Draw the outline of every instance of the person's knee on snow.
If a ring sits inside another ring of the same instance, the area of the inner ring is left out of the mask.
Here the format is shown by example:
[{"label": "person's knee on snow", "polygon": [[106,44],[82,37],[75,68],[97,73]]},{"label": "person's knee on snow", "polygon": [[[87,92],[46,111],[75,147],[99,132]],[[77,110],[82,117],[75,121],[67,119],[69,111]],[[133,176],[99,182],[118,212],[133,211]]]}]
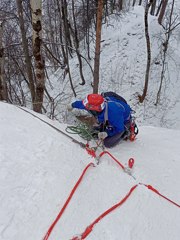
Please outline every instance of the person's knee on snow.
[{"label": "person's knee on snow", "polygon": [[117,134],[111,137],[106,137],[104,140],[104,146],[108,148],[114,147],[116,145],[122,140],[123,140],[122,135],[123,137],[124,132]]}]

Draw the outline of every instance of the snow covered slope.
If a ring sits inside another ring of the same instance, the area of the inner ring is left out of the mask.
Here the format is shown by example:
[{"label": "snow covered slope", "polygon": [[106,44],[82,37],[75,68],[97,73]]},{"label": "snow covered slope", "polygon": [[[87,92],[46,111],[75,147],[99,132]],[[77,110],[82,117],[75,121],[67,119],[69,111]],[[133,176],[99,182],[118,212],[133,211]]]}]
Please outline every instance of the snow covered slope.
[{"label": "snow covered slope", "polygon": [[[42,239],[59,212],[76,182],[87,164],[95,161],[84,150],[49,126],[20,109],[4,103],[0,103],[0,214],[0,240],[38,240]],[[180,193],[179,189],[180,177],[179,145],[180,131],[149,127],[141,127],[138,139],[134,142],[124,142],[109,150],[125,167],[129,158],[133,157],[135,161],[133,172],[134,179],[123,171],[107,154],[103,156],[99,165],[89,169],[67,208],[50,235],[49,240],[68,240],[77,234],[81,234],[98,216],[113,205],[119,202],[129,191],[132,186],[139,183],[150,184],[165,196],[180,204]],[[138,186],[124,204],[111,213],[94,226],[93,230],[86,239],[95,240],[117,240],[121,239],[132,240],[150,240],[154,239],[173,240],[179,240],[180,232],[180,208],[174,205],[142,185]],[[66,127],[39,115],[43,119],[61,129]]]},{"label": "snow covered slope", "polygon": [[[141,6],[136,6],[127,13],[119,17],[112,15],[107,20],[109,24],[103,24],[102,31],[102,37],[100,63],[100,79],[99,92],[114,91],[124,97],[135,111],[138,123],[142,125],[150,125],[175,129],[180,129],[180,80],[180,41],[179,28],[174,29],[168,49],[165,78],[162,85],[160,105],[155,106],[155,104],[160,83],[162,67],[162,60],[160,52],[162,49],[162,44],[165,40],[165,36],[163,28],[157,23],[157,17],[149,15],[149,28],[152,56],[150,76],[148,88],[147,97],[143,104],[138,104],[138,100],[137,95],[143,92],[146,67],[147,57],[146,42],[144,30],[144,8]],[[62,116],[65,111],[67,104],[67,97],[60,93],[69,93],[68,96],[73,95],[70,89],[70,84],[68,79],[61,79],[62,73],[62,69],[50,76],[51,83],[54,87],[53,91],[49,88],[50,94],[57,100],[57,96],[60,94],[59,102],[56,107],[56,111],[59,113],[58,117]],[[77,57],[70,60],[71,68],[71,74],[77,95],[77,99],[84,99],[87,94],[92,93],[92,87],[91,85],[93,77],[92,73],[86,61],[84,61],[83,72],[87,83],[83,86],[79,85],[80,79]],[[91,66],[94,67],[94,50],[95,44],[93,41],[90,46],[92,59]],[[87,53],[81,49],[83,57],[87,57]],[[74,100],[72,96],[71,101],[68,97],[68,103]]]}]

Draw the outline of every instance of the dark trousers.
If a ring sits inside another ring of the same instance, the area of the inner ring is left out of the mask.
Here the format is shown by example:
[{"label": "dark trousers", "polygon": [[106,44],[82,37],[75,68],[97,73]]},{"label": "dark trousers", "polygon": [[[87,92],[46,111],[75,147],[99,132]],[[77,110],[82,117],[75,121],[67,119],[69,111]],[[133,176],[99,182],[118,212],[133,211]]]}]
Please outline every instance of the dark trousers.
[{"label": "dark trousers", "polygon": [[124,132],[120,132],[122,133],[119,133],[115,135],[110,137],[110,136],[105,138],[104,141],[104,146],[108,148],[110,148],[114,146],[120,142],[123,138]]}]

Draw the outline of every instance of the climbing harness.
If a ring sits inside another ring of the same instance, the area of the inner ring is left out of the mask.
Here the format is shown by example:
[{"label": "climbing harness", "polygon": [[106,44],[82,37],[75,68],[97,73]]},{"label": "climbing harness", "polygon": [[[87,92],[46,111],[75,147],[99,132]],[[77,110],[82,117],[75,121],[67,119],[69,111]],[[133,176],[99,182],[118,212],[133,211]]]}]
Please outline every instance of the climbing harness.
[{"label": "climbing harness", "polygon": [[130,134],[129,139],[130,141],[134,141],[136,137],[137,133],[138,135],[138,131],[139,131],[137,126],[135,122],[135,118],[133,117],[132,117],[130,125]]}]

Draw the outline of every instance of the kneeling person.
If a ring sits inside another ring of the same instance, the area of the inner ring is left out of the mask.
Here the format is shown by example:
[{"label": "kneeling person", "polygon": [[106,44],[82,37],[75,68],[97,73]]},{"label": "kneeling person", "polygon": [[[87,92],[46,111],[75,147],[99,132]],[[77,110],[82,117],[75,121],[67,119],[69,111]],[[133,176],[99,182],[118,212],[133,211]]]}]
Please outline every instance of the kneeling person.
[{"label": "kneeling person", "polygon": [[[73,102],[70,107],[85,110],[92,114],[97,120],[98,125],[99,123],[98,130],[101,132],[97,135],[101,139],[103,139],[105,147],[111,147],[116,145],[120,140],[124,139],[127,135],[127,131],[130,127],[131,117],[131,111],[132,111],[130,107],[124,99],[118,95],[112,92],[109,92],[105,93],[101,94],[103,95],[97,94],[89,94],[84,100],[78,101]],[[116,97],[119,96],[119,98]]]}]

